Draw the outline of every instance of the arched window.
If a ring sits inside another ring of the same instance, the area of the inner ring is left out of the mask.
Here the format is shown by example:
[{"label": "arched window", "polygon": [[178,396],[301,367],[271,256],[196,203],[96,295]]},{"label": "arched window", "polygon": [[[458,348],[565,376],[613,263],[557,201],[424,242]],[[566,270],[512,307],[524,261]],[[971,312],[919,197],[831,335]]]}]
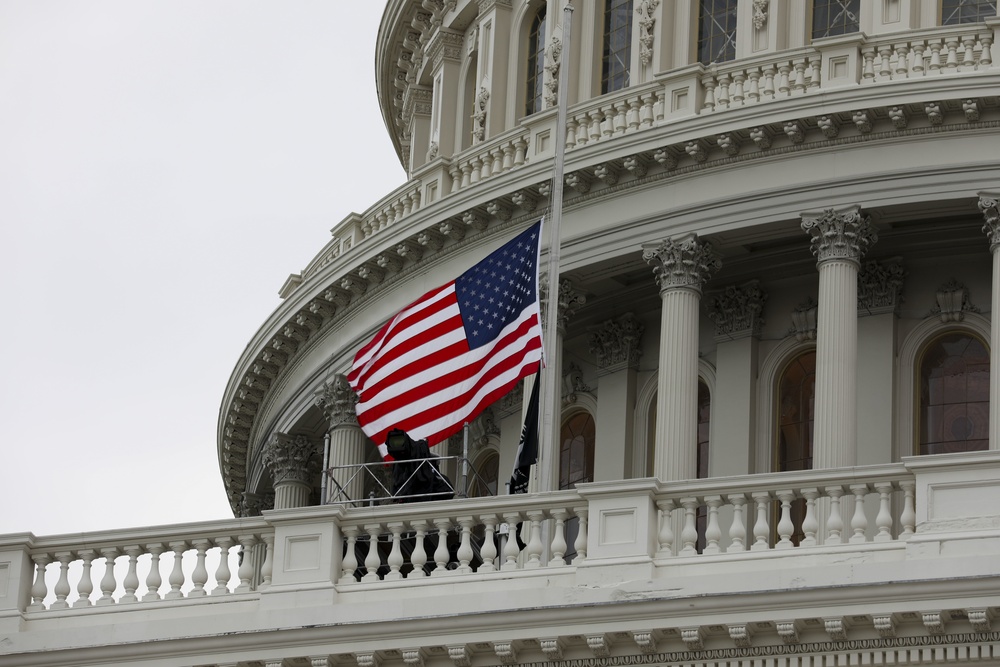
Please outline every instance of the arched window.
[{"label": "arched window", "polygon": [[699,0],[699,28],[697,46],[698,61],[704,64],[733,60],[735,56],[735,45],[737,21],[737,0]]},{"label": "arched window", "polygon": [[778,427],[774,470],[778,472],[794,470],[812,470],[812,457],[816,355],[815,350],[809,350],[792,359],[781,373],[777,387]]},{"label": "arched window", "polygon": [[633,4],[632,0],[605,0],[601,92],[602,94],[622,89],[629,85],[629,68],[631,57],[631,43]]},{"label": "arched window", "polygon": [[559,489],[567,489],[578,483],[593,481],[594,446],[596,434],[596,429],[593,417],[588,412],[582,411],[575,413],[564,421],[561,431],[559,485]]},{"label": "arched window", "polygon": [[543,98],[545,37],[546,9],[544,4],[538,11],[531,23],[528,37],[526,95],[525,114],[529,115],[542,111]]},{"label": "arched window", "polygon": [[997,16],[997,0],[942,0],[941,7],[941,25],[952,25],[981,22],[988,18]]},{"label": "arched window", "polygon": [[860,8],[861,0],[813,0],[812,15],[812,38],[815,39],[858,32],[860,28]]},{"label": "arched window", "polygon": [[986,345],[977,337],[965,331],[955,331],[943,335],[930,342],[920,357],[918,378],[919,386],[919,430],[917,448],[918,454],[931,454],[988,450],[990,361]]},{"label": "arched window", "polygon": [[477,497],[496,496],[498,491],[499,471],[499,456],[495,451],[489,450],[479,457],[475,465],[475,473],[469,483],[469,497]]}]

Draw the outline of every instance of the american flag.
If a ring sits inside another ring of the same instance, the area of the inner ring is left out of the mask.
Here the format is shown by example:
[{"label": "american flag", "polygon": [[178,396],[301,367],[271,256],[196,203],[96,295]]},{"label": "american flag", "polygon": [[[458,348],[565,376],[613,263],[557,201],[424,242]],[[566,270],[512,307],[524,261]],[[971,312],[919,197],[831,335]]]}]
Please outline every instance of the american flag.
[{"label": "american flag", "polygon": [[457,432],[485,408],[509,392],[521,378],[535,373],[542,356],[542,347],[538,289],[538,263],[541,220],[451,282],[430,291],[395,315],[357,354],[347,379],[359,397],[356,410],[361,428],[376,445],[383,445],[389,431],[396,428],[406,431],[414,440],[426,439],[431,447]]}]

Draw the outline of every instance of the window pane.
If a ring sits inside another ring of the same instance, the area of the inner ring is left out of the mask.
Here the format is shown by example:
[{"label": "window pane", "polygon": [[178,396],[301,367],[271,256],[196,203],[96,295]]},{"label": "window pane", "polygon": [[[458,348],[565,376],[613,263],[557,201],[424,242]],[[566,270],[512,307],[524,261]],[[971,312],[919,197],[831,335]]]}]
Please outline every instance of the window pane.
[{"label": "window pane", "polygon": [[568,418],[562,427],[560,441],[560,476],[559,489],[571,488],[576,483],[588,482],[593,480],[594,443],[596,430],[593,418],[589,413],[581,412]]},{"label": "window pane", "polygon": [[737,0],[699,0],[700,11],[699,18],[699,31],[697,47],[699,61],[704,64],[733,60],[735,56],[735,47],[737,8]]},{"label": "window pane", "polygon": [[812,38],[815,39],[858,32],[860,28],[859,18],[860,14],[860,0],[813,0]]},{"label": "window pane", "polygon": [[989,409],[989,354],[983,342],[968,333],[956,332],[942,336],[931,343],[925,351],[920,362],[920,426],[918,453],[923,454],[974,451],[988,448]]},{"label": "window pane", "polygon": [[602,94],[627,87],[629,83],[629,65],[631,57],[632,0],[605,0],[601,90]]},{"label": "window pane", "polygon": [[997,15],[997,0],[942,0],[942,25],[954,25],[968,23],[977,23]]},{"label": "window pane", "polygon": [[778,447],[776,466],[776,471],[799,470],[808,470],[812,468],[812,455],[815,378],[815,351],[809,351],[791,361],[779,380],[778,395],[779,420]]},{"label": "window pane", "polygon": [[542,111],[544,74],[545,24],[546,12],[544,4],[534,18],[529,31],[525,114],[529,115]]}]

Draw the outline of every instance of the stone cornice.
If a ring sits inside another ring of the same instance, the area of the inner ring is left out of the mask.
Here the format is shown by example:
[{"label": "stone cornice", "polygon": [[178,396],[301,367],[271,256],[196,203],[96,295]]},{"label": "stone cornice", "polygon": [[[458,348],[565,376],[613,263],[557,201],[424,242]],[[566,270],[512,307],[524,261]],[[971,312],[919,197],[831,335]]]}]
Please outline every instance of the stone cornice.
[{"label": "stone cornice", "polygon": [[[539,217],[537,211],[545,205],[539,187],[546,182],[546,161],[539,161],[478,184],[440,202],[443,207],[451,203],[450,213],[443,215],[441,205],[431,209],[421,224],[414,224],[405,218],[389,244],[392,248],[407,244],[424,249],[394,272],[386,272],[376,283],[369,283],[364,294],[352,295],[339,287],[345,276],[353,275],[376,256],[380,234],[367,238],[303,280],[251,342],[231,378],[220,412],[219,433],[219,465],[233,511],[239,513],[247,477],[247,457],[252,438],[258,441],[257,416],[290,363],[312,345],[318,334],[390,286],[434,262],[490,235],[501,234]],[[592,172],[602,164],[621,160],[608,153],[634,143],[634,154],[650,165],[649,170],[619,179],[613,186],[593,187],[584,195],[567,189],[565,206],[568,210],[693,173],[728,167],[749,160],[766,160],[811,150],[844,149],[854,144],[888,141],[931,134],[976,131],[1000,128],[1000,120],[966,121],[966,115],[951,108],[961,108],[962,100],[941,100],[941,106],[948,109],[944,123],[930,127],[911,127],[900,130],[885,121],[868,134],[827,138],[819,129],[807,131],[803,143],[783,145],[776,142],[767,148],[728,156],[721,149],[702,163],[687,157],[672,165],[661,165],[655,161],[657,128],[625,135],[620,138],[575,149],[569,156],[570,169]],[[420,243],[424,233],[436,234],[441,223],[453,220],[459,225],[465,212],[482,210],[482,196],[529,202],[518,208],[505,220],[489,215],[486,228],[459,241],[445,238],[439,246]],[[671,146],[683,146],[688,136],[673,135]],[[995,108],[1000,102],[995,96],[980,107]],[[817,127],[811,115],[803,126]],[[772,124],[776,133],[784,123],[780,120]],[[302,327],[298,322],[312,321],[312,327]],[[737,132],[749,133],[750,126]],[[410,183],[399,190],[414,188]],[[516,195],[526,193],[523,201]]]}]

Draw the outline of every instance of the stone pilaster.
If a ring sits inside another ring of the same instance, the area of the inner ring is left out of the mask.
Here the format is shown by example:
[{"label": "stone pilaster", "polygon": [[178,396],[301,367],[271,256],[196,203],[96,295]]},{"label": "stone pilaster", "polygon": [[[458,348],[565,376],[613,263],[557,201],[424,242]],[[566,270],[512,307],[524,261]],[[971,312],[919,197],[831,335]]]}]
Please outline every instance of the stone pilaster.
[{"label": "stone pilaster", "polygon": [[677,239],[670,239],[643,247],[643,259],[652,266],[662,299],[654,469],[657,477],[665,481],[696,478],[697,406],[699,308],[703,285],[721,266],[710,245],[701,241],[694,234]]},{"label": "stone pilaster", "polygon": [[842,210],[828,209],[821,212],[803,214],[802,229],[811,236],[811,250],[816,257],[819,274],[819,292],[817,320],[817,349],[813,460],[813,468],[818,469],[844,467],[856,464],[857,422],[857,286],[861,257],[878,240],[868,216],[864,215],[857,205]]},{"label": "stone pilaster", "polygon": [[1000,449],[1000,366],[997,359],[997,352],[1000,348],[1000,284],[1000,193],[980,193],[979,206],[985,218],[983,229],[989,241],[992,258],[992,278],[990,327],[990,348],[991,352],[990,371],[990,405],[989,448],[993,450]]},{"label": "stone pilaster", "polygon": [[357,466],[365,463],[368,439],[359,426],[356,413],[357,395],[349,385],[344,375],[336,375],[330,382],[326,382],[314,402],[323,412],[327,422],[330,444],[326,501],[336,503],[363,500],[365,471]]},{"label": "stone pilaster", "polygon": [[264,446],[263,453],[263,462],[271,474],[275,493],[274,509],[284,509],[307,506],[312,486],[312,479],[319,467],[318,455],[319,447],[304,435],[292,436],[281,433],[274,433]]},{"label": "stone pilaster", "polygon": [[632,470],[632,450],[637,369],[641,352],[640,348],[644,327],[630,312],[617,319],[608,321],[592,332],[590,339],[590,350],[598,362],[598,400],[596,420],[596,441],[601,444],[595,448],[594,481],[617,480],[626,478],[626,473]]}]

